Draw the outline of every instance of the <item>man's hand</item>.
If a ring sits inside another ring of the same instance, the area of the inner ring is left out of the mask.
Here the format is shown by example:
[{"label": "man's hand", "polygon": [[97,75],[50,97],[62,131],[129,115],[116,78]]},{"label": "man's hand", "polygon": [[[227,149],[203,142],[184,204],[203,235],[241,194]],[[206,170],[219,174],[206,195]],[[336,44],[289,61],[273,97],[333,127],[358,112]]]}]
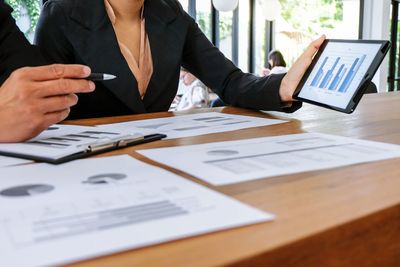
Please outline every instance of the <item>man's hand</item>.
[{"label": "man's hand", "polygon": [[280,88],[279,94],[283,103],[292,102],[293,100],[292,96],[297,87],[305,73],[307,69],[310,65],[314,56],[326,38],[324,35],[318,39],[312,42],[305,51],[296,61],[283,79]]},{"label": "man's hand", "polygon": [[91,71],[88,67],[79,65],[49,65],[51,66],[21,68],[13,73],[0,88],[0,142],[20,142],[32,138],[50,126],[63,120],[69,115],[70,107],[76,104],[78,100],[76,93],[83,93],[92,92],[95,88],[94,83],[83,79],[90,75]]}]

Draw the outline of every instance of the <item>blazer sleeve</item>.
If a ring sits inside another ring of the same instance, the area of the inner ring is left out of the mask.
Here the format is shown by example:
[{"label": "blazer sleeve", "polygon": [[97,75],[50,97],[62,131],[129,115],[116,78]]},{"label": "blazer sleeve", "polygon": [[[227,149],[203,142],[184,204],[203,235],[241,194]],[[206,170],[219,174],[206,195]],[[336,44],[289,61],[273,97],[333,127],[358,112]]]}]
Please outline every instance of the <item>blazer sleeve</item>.
[{"label": "blazer sleeve", "polygon": [[46,62],[39,52],[37,48],[31,45],[16,25],[15,21],[11,15],[12,10],[4,1],[0,0],[0,84],[2,84],[9,76],[16,69],[27,66],[36,66],[45,64]]},{"label": "blazer sleeve", "polygon": [[240,107],[261,110],[272,110],[289,112],[293,112],[301,107],[301,102],[294,102],[291,107],[283,107],[279,94],[280,85],[284,75],[272,75],[265,77],[258,77],[252,74],[244,73],[222,54],[208,39],[202,32],[195,21],[185,12],[181,10],[183,17],[189,26],[182,59],[182,66],[187,69],[197,77],[217,94],[227,104]]},{"label": "blazer sleeve", "polygon": [[47,1],[44,5],[38,22],[35,34],[34,42],[40,49],[40,50],[46,59],[51,62],[56,63],[70,64],[75,63],[73,53],[73,48],[70,42],[66,37],[64,33],[69,22],[66,15],[63,7],[54,1]]}]

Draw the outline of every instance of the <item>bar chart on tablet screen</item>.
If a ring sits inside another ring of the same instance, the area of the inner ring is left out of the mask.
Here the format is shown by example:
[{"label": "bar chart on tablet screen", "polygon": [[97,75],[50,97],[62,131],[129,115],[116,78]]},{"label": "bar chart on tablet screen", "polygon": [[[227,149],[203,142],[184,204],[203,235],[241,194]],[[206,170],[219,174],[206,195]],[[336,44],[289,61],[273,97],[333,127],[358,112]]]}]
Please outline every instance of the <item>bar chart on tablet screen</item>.
[{"label": "bar chart on tablet screen", "polygon": [[323,58],[321,63],[317,69],[317,72],[311,78],[309,86],[314,87],[318,89],[325,90],[333,92],[342,93],[346,93],[348,90],[351,84],[355,79],[358,80],[363,77],[363,73],[361,73],[361,67],[365,60],[368,55],[362,54],[348,54],[346,55],[337,56],[333,55],[328,55]]},{"label": "bar chart on tablet screen", "polygon": [[346,108],[359,87],[363,81],[372,63],[380,48],[380,44],[368,43],[358,43],[330,42],[324,49],[303,86],[299,94],[299,97],[340,108]]}]

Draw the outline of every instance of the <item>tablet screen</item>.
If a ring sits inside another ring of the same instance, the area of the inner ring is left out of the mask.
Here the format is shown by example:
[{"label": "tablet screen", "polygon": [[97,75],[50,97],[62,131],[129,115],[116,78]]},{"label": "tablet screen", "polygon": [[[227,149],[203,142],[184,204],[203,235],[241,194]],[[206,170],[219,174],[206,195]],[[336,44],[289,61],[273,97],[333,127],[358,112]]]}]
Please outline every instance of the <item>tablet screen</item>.
[{"label": "tablet screen", "polygon": [[338,108],[345,109],[348,105],[363,79],[375,57],[380,50],[381,44],[377,43],[333,42],[328,42],[298,95],[301,98],[306,99]]}]

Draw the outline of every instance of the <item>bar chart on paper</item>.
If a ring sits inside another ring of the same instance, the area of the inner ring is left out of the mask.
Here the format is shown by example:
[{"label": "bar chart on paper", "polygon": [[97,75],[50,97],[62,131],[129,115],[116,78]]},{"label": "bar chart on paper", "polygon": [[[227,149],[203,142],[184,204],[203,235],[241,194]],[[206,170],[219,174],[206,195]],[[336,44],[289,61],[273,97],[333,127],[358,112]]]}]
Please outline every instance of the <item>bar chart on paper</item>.
[{"label": "bar chart on paper", "polygon": [[361,68],[367,56],[366,54],[351,54],[336,56],[331,54],[324,57],[321,64],[314,75],[315,76],[311,76],[310,86],[312,87],[339,93],[346,93],[348,90],[351,84],[355,79],[358,80],[363,77],[364,73]]}]

